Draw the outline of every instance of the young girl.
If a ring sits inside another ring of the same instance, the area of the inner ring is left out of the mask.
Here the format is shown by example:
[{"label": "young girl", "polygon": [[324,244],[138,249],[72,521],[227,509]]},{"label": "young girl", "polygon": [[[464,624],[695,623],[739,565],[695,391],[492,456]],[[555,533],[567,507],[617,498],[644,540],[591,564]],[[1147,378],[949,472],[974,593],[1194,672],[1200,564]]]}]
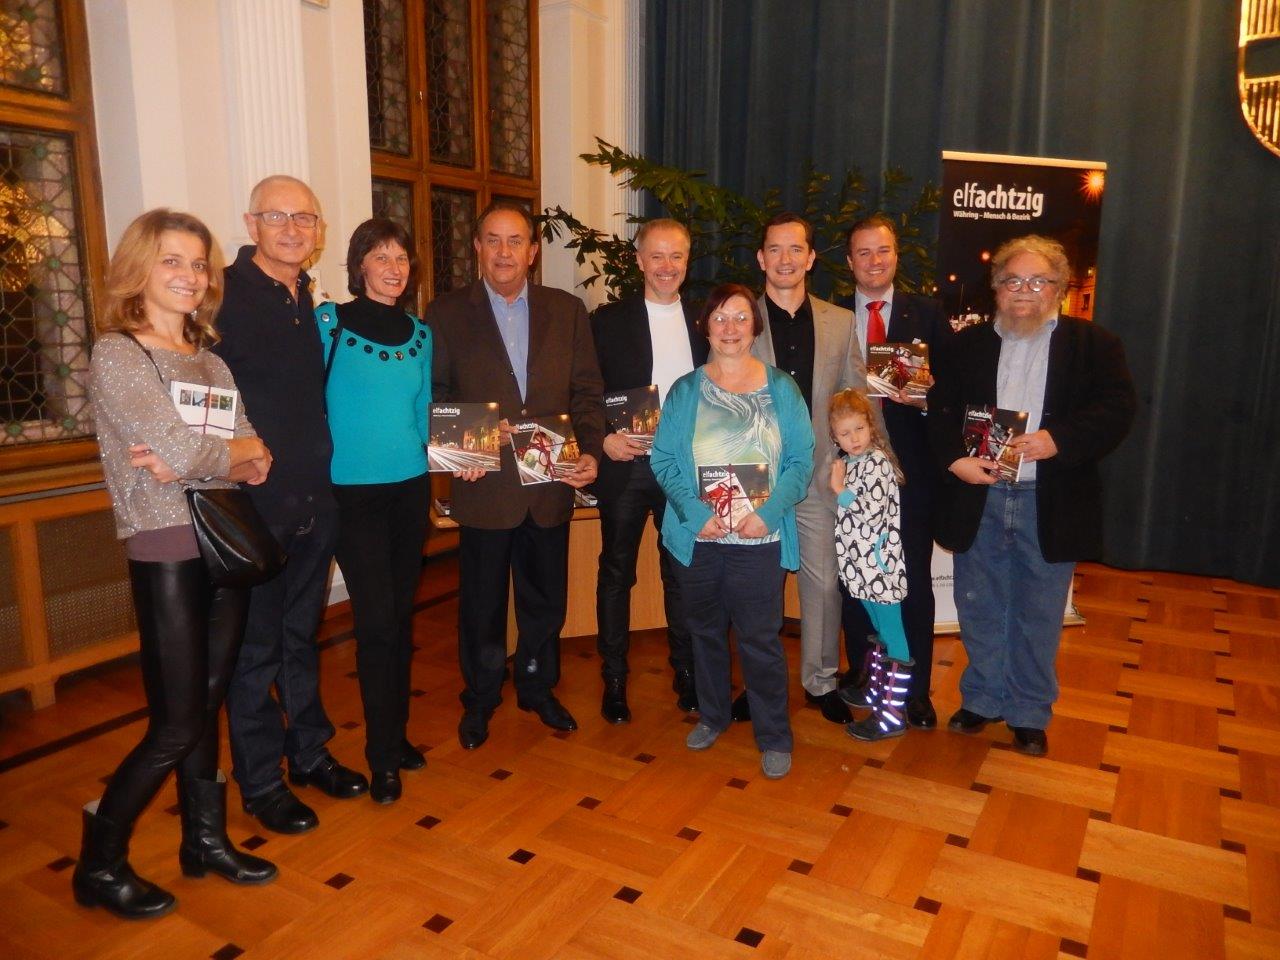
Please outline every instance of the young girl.
[{"label": "young girl", "polygon": [[838,498],[835,538],[839,577],[848,594],[862,603],[880,640],[872,648],[864,703],[873,711],[867,718],[847,724],[846,731],[859,740],[877,740],[905,733],[904,704],[914,663],[910,658],[901,615],[901,602],[907,594],[900,525],[899,485],[904,479],[890,446],[878,427],[866,394],[850,388],[831,397],[829,420],[831,435],[845,455],[832,463],[831,485]]}]

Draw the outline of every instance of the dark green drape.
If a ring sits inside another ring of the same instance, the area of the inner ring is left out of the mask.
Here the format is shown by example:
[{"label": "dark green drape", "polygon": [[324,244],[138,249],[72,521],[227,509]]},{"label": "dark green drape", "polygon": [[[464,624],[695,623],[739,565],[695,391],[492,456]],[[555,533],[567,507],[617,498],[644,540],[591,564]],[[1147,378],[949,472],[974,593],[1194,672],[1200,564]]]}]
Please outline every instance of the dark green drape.
[{"label": "dark green drape", "polygon": [[1141,406],[1132,434],[1107,462],[1107,562],[1126,567],[1183,571],[1280,586],[1280,428],[1280,158],[1259,145],[1241,118],[1235,80],[1239,3],[1216,0],[648,0],[646,12],[646,153],[662,162],[704,169],[713,180],[742,191],[780,185],[788,202],[799,204],[796,185],[806,159],[835,174],[854,162],[872,179],[889,163],[904,167],[918,182],[939,179],[942,149],[1102,160],[1108,164],[1095,319],[1124,338]]}]

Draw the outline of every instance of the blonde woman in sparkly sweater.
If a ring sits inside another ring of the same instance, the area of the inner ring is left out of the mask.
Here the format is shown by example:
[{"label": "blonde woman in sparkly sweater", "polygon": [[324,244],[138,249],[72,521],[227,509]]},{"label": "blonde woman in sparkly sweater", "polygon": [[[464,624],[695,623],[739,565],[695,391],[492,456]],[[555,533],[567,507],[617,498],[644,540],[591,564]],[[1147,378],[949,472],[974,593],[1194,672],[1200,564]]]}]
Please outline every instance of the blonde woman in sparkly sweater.
[{"label": "blonde woman in sparkly sweater", "polygon": [[[213,586],[200,556],[183,487],[262,483],[272,459],[237,403],[229,411],[236,386],[224,363],[206,348],[217,339],[211,323],[222,297],[221,257],[207,228],[193,216],[161,209],[143,214],[127,228],[112,259],[107,280],[108,293],[91,362],[90,388],[103,466],[119,536],[124,542],[139,633],[140,659],[150,718],[144,737],[113,773],[103,797],[85,807],[82,850],[72,881],[76,901],[131,919],[164,915],[175,906],[174,896],[136,875],[127,861],[128,842],[136,820],[176,767],[183,834],[178,856],[184,874],[200,877],[210,870],[235,883],[263,884],[277,875],[273,864],[235,849],[225,833],[225,780],[218,770],[218,715],[243,634],[248,591]],[[224,410],[233,424],[231,438],[194,431],[178,410],[180,403],[209,412]]]}]

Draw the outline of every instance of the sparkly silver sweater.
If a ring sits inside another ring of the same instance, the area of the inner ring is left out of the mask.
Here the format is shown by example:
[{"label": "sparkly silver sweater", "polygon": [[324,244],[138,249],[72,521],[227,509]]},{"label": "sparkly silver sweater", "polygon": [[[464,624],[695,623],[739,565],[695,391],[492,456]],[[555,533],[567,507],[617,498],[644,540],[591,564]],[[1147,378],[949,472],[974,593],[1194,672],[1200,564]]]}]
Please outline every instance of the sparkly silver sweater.
[{"label": "sparkly silver sweater", "polygon": [[[223,438],[197,434],[182,420],[170,396],[167,386],[172,379],[235,390],[232,375],[221,358],[204,349],[190,356],[167,350],[150,348],[164,381],[139,345],[119,333],[101,335],[94,345],[90,366],[89,396],[94,410],[99,448],[106,482],[112,500],[118,537],[123,540],[139,532],[191,524],[190,513],[181,483],[158,483],[147,470],[130,466],[129,446],[140,443],[150,446],[188,485],[200,487],[229,487],[235,485],[222,479],[230,470],[229,441]],[[235,431],[237,438],[256,436],[239,403]]]}]

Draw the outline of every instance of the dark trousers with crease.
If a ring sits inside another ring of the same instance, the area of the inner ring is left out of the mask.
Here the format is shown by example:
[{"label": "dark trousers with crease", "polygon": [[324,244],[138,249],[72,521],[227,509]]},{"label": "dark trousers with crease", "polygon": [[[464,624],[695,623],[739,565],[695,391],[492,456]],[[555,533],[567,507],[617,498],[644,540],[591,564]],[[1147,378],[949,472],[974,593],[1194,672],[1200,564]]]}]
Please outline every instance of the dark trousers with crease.
[{"label": "dark trousers with crease", "polygon": [[659,567],[663,588],[670,665],[677,670],[693,670],[692,644],[685,622],[679,583],[675,573],[677,563],[661,543],[660,534],[667,499],[653,474],[648,458],[639,458],[632,462],[626,486],[614,497],[600,499],[599,508],[602,541],[597,588],[598,651],[602,661],[602,674],[605,679],[625,679],[629,671],[627,659],[629,650],[631,592],[636,582],[636,567],[645,525],[650,516],[659,535]]},{"label": "dark trousers with crease", "polygon": [[513,665],[513,680],[519,704],[535,706],[551,695],[560,675],[560,633],[566,617],[568,562],[568,522],[547,528],[539,527],[529,515],[515,528],[494,530],[464,526],[460,528],[459,579],[459,663],[465,688],[460,696],[464,708],[490,712],[501,703],[506,660],[508,578],[514,587],[518,636]]},{"label": "dark trousers with crease", "polygon": [[414,597],[422,573],[422,547],[428,523],[430,499],[429,474],[387,484],[334,485],[340,516],[337,559],[350,595],[357,649],[356,658],[366,729],[366,759],[372,771],[398,770],[409,712]]},{"label": "dark trousers with crease", "polygon": [[139,633],[139,656],[149,714],[147,729],[141,742],[125,757],[112,776],[98,807],[98,815],[124,827],[132,824],[161,787],[168,774],[176,768],[183,779],[215,780],[218,767],[218,711],[224,699],[244,629],[248,600],[248,590],[213,587],[202,558],[172,562],[129,561],[128,568]]},{"label": "dark trousers with crease", "polygon": [[337,538],[338,514],[331,509],[296,522],[268,524],[289,559],[281,574],[251,590],[246,632],[226,698],[234,776],[245,801],[271,792],[283,784],[281,757],[294,769],[308,771],[328,755],[326,745],[335,732],[321,700],[319,684],[319,654],[315,637],[325,605],[330,568]]},{"label": "dark trousers with crease", "polygon": [[733,626],[750,709],[755,740],[759,749],[791,752],[793,744],[788,705],[788,667],[780,636],[783,619],[783,592],[784,572],[780,565],[782,545],[778,542],[750,545],[698,541],[689,567],[678,566],[696,663],[695,675],[701,721],[718,732],[731,725],[731,675],[729,628]]}]

